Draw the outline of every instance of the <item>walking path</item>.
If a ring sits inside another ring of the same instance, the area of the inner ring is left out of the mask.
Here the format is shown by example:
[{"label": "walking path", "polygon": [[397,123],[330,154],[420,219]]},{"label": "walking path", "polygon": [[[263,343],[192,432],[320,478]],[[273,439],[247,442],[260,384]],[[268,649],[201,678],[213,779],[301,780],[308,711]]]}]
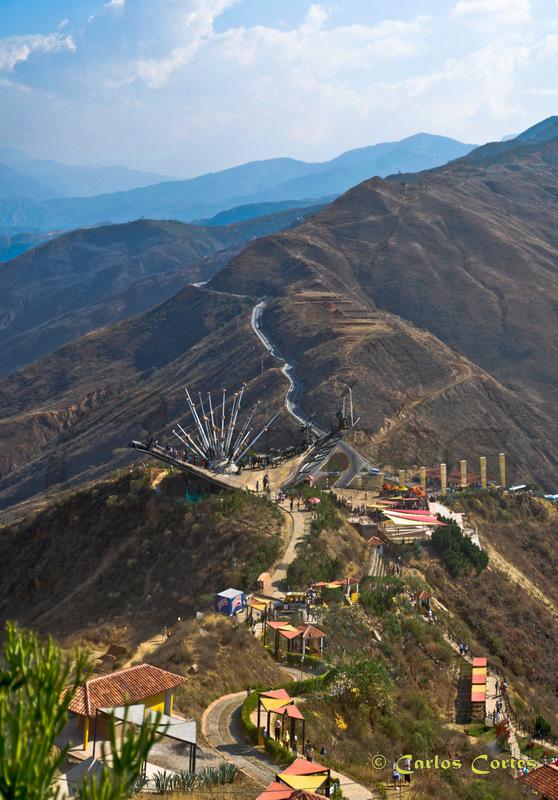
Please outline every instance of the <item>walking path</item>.
[{"label": "walking path", "polygon": [[[244,773],[264,787],[270,784],[280,770],[280,766],[276,764],[263,752],[245,743],[241,725],[241,707],[246,695],[245,691],[223,696],[210,704],[201,718],[201,732],[212,747],[225,758],[235,763]],[[354,781],[349,777],[332,769],[331,778],[339,781],[343,795],[348,800],[376,800],[376,796],[368,788]],[[282,667],[291,677],[297,677],[300,671]]]},{"label": "walking path", "polygon": [[307,511],[289,511],[289,502],[287,501],[278,506],[288,518],[289,516],[292,526],[292,534],[282,560],[275,568],[271,576],[271,583],[272,589],[270,594],[275,597],[280,597],[284,593],[281,588],[282,583],[286,580],[288,567],[296,557],[296,547],[303,539],[309,528],[311,520],[311,514]]}]

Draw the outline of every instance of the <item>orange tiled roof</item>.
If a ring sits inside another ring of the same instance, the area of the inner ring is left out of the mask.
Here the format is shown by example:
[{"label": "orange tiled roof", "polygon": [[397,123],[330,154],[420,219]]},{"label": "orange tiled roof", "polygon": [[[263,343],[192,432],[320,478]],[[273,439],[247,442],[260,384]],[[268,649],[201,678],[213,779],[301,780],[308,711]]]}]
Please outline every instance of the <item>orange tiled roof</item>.
[{"label": "orange tiled roof", "polygon": [[136,666],[118,670],[108,674],[93,678],[79,686],[69,706],[70,711],[83,716],[94,717],[97,709],[134,704],[140,702],[146,698],[176,687],[186,682],[186,678],[148,664],[141,664]]},{"label": "orange tiled roof", "polygon": [[327,635],[315,626],[307,623],[303,623],[297,626],[298,630],[302,633],[304,639],[305,638],[311,639],[318,638],[323,638]]},{"label": "orange tiled roof", "polygon": [[558,800],[558,767],[550,764],[546,764],[525,775],[521,775],[520,779],[539,795],[547,800]]}]

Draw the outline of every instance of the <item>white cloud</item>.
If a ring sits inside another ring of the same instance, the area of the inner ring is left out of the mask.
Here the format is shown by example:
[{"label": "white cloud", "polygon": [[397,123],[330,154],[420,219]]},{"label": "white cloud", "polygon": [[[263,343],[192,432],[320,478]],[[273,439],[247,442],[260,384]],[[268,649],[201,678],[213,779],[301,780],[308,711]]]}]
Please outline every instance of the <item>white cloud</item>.
[{"label": "white cloud", "polygon": [[104,7],[108,9],[120,9],[124,8],[126,0],[109,0],[105,5]]},{"label": "white cloud", "polygon": [[180,44],[172,48],[169,54],[163,57],[142,59],[137,62],[136,66],[135,75],[122,81],[123,85],[132,81],[135,77],[143,81],[151,88],[156,88],[165,83],[172,74],[189,63],[200,48],[214,37],[214,22],[225,10],[236,4],[237,0],[190,0],[189,4],[181,13],[176,21],[175,26],[181,40]]},{"label": "white cloud", "polygon": [[54,53],[65,50],[73,53],[77,48],[72,37],[54,33],[50,34],[25,35],[9,37],[0,40],[0,70],[11,71],[20,62],[25,62],[33,53]]},{"label": "white cloud", "polygon": [[214,30],[214,20],[235,0],[198,0],[196,7],[183,18],[183,37],[187,42],[175,47],[163,58],[143,59],[137,63],[136,77],[144,81],[152,88],[160,87],[176,72],[190,63],[202,49],[209,49],[215,67],[226,61],[236,66],[246,66],[257,63],[261,65],[262,75],[276,69],[295,69],[302,82],[311,78],[319,81],[345,71],[354,73],[360,69],[369,70],[381,60],[390,61],[424,54],[427,50],[426,37],[429,32],[429,17],[421,16],[409,21],[386,20],[374,26],[354,25],[325,28],[330,13],[320,4],[312,4],[298,27],[290,29],[262,26],[232,28],[218,35]]},{"label": "white cloud", "polygon": [[68,26],[68,25],[70,21],[68,18],[65,18],[61,20],[58,25],[58,29],[61,30]]},{"label": "white cloud", "polygon": [[531,22],[531,0],[458,0],[452,11],[454,16],[466,19],[481,27],[502,26],[516,26]]}]

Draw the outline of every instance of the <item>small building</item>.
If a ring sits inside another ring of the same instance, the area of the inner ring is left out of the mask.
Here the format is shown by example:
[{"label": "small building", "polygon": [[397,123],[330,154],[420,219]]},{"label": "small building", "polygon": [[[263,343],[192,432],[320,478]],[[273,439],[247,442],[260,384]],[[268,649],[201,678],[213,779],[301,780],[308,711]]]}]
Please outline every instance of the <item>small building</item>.
[{"label": "small building", "polygon": [[367,541],[372,550],[372,554],[378,556],[382,558],[384,554],[384,542],[380,538],[376,536],[371,536]]},{"label": "small building", "polygon": [[95,677],[78,686],[74,696],[68,708],[69,712],[76,715],[80,728],[83,732],[83,749],[86,750],[92,730],[92,722],[96,721],[98,735],[106,735],[108,731],[108,719],[98,719],[98,712],[108,707],[129,706],[140,703],[148,710],[161,712],[167,715],[172,715],[174,689],[186,682],[186,678],[148,664],[141,664]]},{"label": "small building", "polygon": [[264,646],[266,642],[267,627],[274,631],[274,649],[275,657],[278,658],[280,649],[284,649],[286,653],[298,653],[304,656],[311,653],[321,654],[323,650],[326,634],[315,626],[305,623],[295,626],[285,621],[267,621],[264,628]]},{"label": "small building", "polygon": [[259,575],[257,582],[257,589],[262,592],[265,593],[269,591],[271,583],[271,578],[269,572],[264,572]]},{"label": "small building", "polygon": [[220,613],[225,614],[231,617],[241,612],[246,608],[247,602],[245,593],[240,590],[230,588],[221,592],[216,595],[216,611]]}]

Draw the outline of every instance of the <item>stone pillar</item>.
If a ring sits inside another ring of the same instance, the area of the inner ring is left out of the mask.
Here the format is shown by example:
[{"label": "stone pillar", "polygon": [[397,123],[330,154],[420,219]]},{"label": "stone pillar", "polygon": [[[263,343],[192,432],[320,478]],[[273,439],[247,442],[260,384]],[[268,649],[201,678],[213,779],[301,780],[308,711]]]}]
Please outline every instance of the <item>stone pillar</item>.
[{"label": "stone pillar", "polygon": [[376,477],[377,479],[378,487],[379,491],[382,491],[383,486],[384,482],[384,474],[383,472],[379,472]]},{"label": "stone pillar", "polygon": [[420,484],[422,489],[426,492],[427,474],[426,467],[420,467],[420,472],[419,470],[420,478]]},{"label": "stone pillar", "polygon": [[461,488],[465,488],[467,485],[467,461],[463,459],[460,461],[461,481]]},{"label": "stone pillar", "polygon": [[399,485],[401,486],[406,485],[405,473],[405,469],[401,469],[398,471],[398,475]]},{"label": "stone pillar", "polygon": [[505,489],[506,485],[506,458],[505,453],[499,453],[499,464],[500,482],[500,486]]},{"label": "stone pillar", "polygon": [[486,457],[480,457],[480,462],[481,484],[481,488],[486,489],[487,487],[487,461]]},{"label": "stone pillar", "polygon": [[440,473],[441,493],[442,497],[445,497],[447,493],[447,466],[445,462],[440,465]]}]

